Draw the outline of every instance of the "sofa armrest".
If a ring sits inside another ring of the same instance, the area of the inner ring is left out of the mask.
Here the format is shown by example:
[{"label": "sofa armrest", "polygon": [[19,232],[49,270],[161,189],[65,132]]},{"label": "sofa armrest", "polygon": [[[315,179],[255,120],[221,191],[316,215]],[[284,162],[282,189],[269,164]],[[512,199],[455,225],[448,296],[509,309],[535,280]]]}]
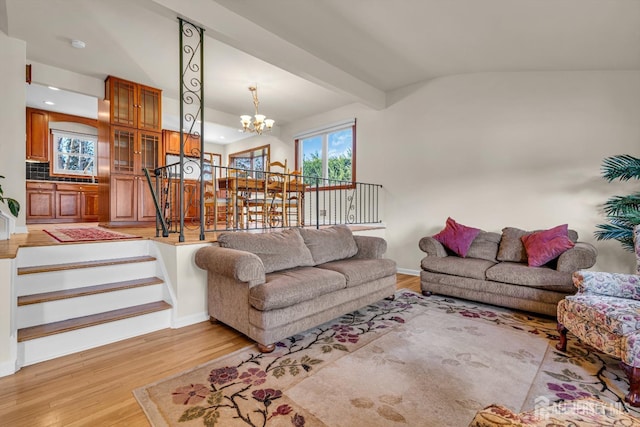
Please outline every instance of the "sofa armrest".
[{"label": "sofa armrest", "polygon": [[196,265],[202,269],[206,270],[210,273],[221,275],[243,282],[250,282],[251,285],[264,283],[266,279],[264,266],[260,258],[256,255],[252,253],[233,249],[224,248],[217,246],[208,246],[198,250],[195,257]]},{"label": "sofa armrest", "polygon": [[613,273],[605,272],[597,272],[585,270],[580,270],[573,273],[572,279],[580,293],[588,293],[638,300],[640,300],[640,276],[632,274]]},{"label": "sofa armrest", "polygon": [[440,257],[444,257],[448,256],[445,247],[439,241],[434,238],[430,236],[427,236],[420,239],[419,244],[419,248],[430,256]]},{"label": "sofa armrest", "polygon": [[577,270],[590,268],[596,263],[597,251],[595,247],[589,243],[583,242],[577,242],[574,247],[566,251],[559,256],[557,263],[557,271],[572,273]]},{"label": "sofa armrest", "polygon": [[379,237],[371,236],[364,236],[354,235],[354,237],[358,250],[354,258],[358,258],[377,259],[382,258],[387,248],[387,243],[385,239]]}]

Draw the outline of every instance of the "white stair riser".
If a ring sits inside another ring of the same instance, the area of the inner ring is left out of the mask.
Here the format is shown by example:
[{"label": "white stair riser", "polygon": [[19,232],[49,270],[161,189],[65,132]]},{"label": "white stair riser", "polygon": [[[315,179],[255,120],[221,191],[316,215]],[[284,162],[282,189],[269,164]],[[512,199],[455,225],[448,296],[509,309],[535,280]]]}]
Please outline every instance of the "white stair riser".
[{"label": "white stair riser", "polygon": [[22,267],[77,262],[100,260],[105,259],[141,256],[149,254],[150,241],[145,239],[130,241],[121,241],[94,243],[78,244],[70,244],[47,246],[20,248],[18,252],[17,263],[18,267]]},{"label": "white stair riser", "polygon": [[171,315],[171,310],[157,312],[77,330],[18,343],[18,365],[21,367],[100,346],[170,327]]},{"label": "white stair riser", "polygon": [[158,270],[157,261],[148,261],[150,262],[134,263],[68,270],[21,275],[17,276],[16,281],[16,292],[17,296],[21,296],[62,290],[73,289],[80,287],[97,285],[107,283],[138,279],[149,277],[158,276]]},{"label": "white stair riser", "polygon": [[67,299],[28,305],[18,307],[16,319],[18,329],[80,317],[153,302],[165,299],[164,290],[165,284],[148,286]]}]

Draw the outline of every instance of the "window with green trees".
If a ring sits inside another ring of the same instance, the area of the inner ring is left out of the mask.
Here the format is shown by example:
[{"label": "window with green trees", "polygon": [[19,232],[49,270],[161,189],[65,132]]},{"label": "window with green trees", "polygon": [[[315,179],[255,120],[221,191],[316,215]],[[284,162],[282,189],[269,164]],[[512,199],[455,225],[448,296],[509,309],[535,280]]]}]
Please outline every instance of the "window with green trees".
[{"label": "window with green trees", "polygon": [[316,181],[313,177],[317,177],[332,180],[321,182],[319,186],[351,185],[355,180],[355,121],[338,126],[333,126],[327,129],[309,133],[296,140],[296,170],[300,170],[305,177],[306,184],[315,185]]}]

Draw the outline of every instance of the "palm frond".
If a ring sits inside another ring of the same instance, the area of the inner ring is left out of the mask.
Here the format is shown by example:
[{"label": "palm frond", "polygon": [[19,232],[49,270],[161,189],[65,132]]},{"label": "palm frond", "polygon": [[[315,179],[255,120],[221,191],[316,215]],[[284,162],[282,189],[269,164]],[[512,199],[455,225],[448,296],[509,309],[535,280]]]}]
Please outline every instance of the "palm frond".
[{"label": "palm frond", "polygon": [[633,215],[640,211],[640,192],[625,196],[613,196],[603,204],[603,210],[608,215]]},{"label": "palm frond", "polygon": [[630,228],[612,224],[601,224],[599,225],[595,226],[601,230],[594,232],[594,236],[598,241],[607,240],[615,240],[619,241],[624,249],[632,252],[634,251],[633,236],[632,229]]},{"label": "palm frond", "polygon": [[601,170],[604,178],[609,182],[618,179],[621,181],[627,181],[631,179],[640,179],[640,159],[630,155],[616,155],[604,159]]}]

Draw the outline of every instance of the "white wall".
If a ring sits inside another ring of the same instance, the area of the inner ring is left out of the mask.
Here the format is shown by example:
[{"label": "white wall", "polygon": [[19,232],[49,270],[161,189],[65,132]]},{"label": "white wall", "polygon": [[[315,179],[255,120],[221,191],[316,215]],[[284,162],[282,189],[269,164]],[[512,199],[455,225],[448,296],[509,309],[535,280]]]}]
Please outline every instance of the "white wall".
[{"label": "white wall", "polygon": [[[0,140],[0,175],[5,176],[5,179],[0,180],[5,196],[16,199],[21,204],[21,211],[16,223],[16,229],[26,233],[25,222],[25,202],[26,192],[25,188],[26,128],[25,110],[26,104],[25,74],[26,54],[26,45],[23,41],[9,37],[0,32],[0,50],[3,54],[0,63],[0,116],[0,127],[2,136]],[[0,204],[0,209],[9,214],[6,204]]]},{"label": "white wall", "polygon": [[595,269],[630,273],[634,268],[634,255],[622,250],[617,242],[594,242],[595,224],[605,222],[598,206],[612,195],[629,193],[637,189],[637,182],[621,184],[605,182],[599,175],[603,157],[619,154],[640,155],[640,72],[497,72],[454,76],[434,80],[391,95],[394,104],[382,111],[372,111],[356,104],[310,118],[283,129],[282,140],[293,141],[292,135],[302,130],[357,116],[357,181],[383,184],[385,204],[381,216],[387,226],[388,256],[396,260],[401,269],[418,270],[422,255],[417,246],[419,238],[440,231],[448,215],[464,224],[490,231],[499,231],[507,225],[527,229],[551,227],[563,223],[578,231],[581,240],[593,243],[600,252]]},{"label": "white wall", "polygon": [[[0,66],[0,128],[1,132],[0,145],[0,174],[7,178],[0,180],[5,196],[16,199],[22,206],[20,214],[16,222],[16,231],[26,232],[25,219],[25,131],[26,127],[25,118],[26,97],[25,92],[25,79],[26,45],[23,41],[11,38],[0,32],[0,52],[2,52]],[[15,299],[12,293],[13,277],[15,270],[11,259],[0,260],[0,376],[12,372],[15,368],[16,337],[12,335],[12,314],[15,308]],[[9,211],[5,204],[0,204],[0,209],[9,214]]]},{"label": "white wall", "polygon": [[195,254],[200,248],[210,245],[209,243],[182,245],[177,245],[154,242],[154,246],[161,258],[167,275],[166,280],[170,284],[172,293],[175,298],[175,316],[172,327],[177,328],[203,321],[208,320],[207,303],[207,283],[206,272],[195,265]]}]

